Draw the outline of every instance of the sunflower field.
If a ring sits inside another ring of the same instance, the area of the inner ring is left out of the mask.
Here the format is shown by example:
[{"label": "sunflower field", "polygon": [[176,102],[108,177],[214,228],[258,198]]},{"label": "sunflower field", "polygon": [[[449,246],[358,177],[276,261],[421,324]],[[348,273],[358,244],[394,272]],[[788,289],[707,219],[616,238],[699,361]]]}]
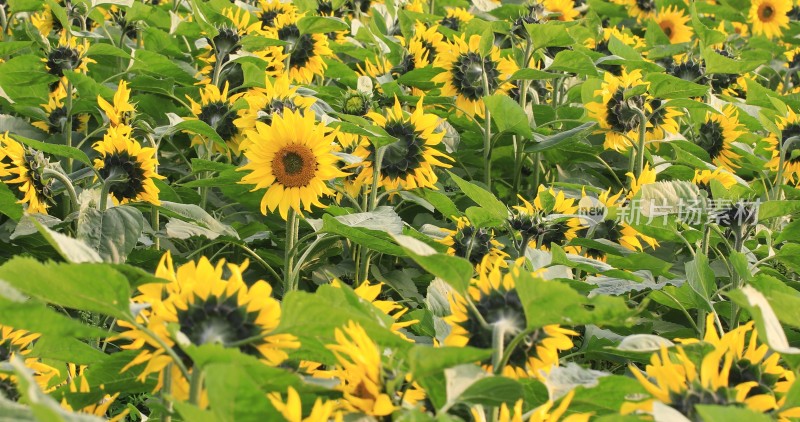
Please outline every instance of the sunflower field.
[{"label": "sunflower field", "polygon": [[404,421],[551,422],[608,421],[800,421],[800,240],[800,2],[788,0],[0,0],[0,421]]}]

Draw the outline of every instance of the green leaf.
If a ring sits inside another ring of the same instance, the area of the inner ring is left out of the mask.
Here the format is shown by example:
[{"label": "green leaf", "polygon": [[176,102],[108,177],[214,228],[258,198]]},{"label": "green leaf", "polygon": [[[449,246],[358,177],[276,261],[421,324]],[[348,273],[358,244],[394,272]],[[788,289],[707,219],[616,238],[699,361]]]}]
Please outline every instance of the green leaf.
[{"label": "green leaf", "polygon": [[[785,324],[795,327],[800,328],[800,315],[797,311],[800,307],[800,292],[778,279],[765,274],[757,274],[749,283],[765,296],[773,309],[778,319]],[[796,254],[800,254],[800,250],[796,248],[792,251]]]},{"label": "green leaf", "polygon": [[742,407],[725,406],[698,404],[694,407],[704,422],[726,422],[740,420],[738,421],[759,422],[769,422],[775,420],[767,414],[758,412]]},{"label": "green leaf", "polygon": [[727,37],[726,34],[708,27],[699,19],[695,5],[693,3],[690,7],[692,22],[692,26],[696,35],[700,40],[703,47],[724,43]]},{"label": "green leaf", "polygon": [[297,22],[297,26],[301,34],[310,34],[327,33],[339,31],[349,30],[349,25],[344,20],[335,17],[319,16],[304,16]]},{"label": "green leaf", "polygon": [[82,240],[71,238],[65,235],[52,230],[33,218],[29,216],[28,219],[51,246],[67,261],[73,263],[98,263],[103,262],[102,257],[93,249]]},{"label": "green leaf", "polygon": [[67,337],[46,336],[38,338],[27,356],[62,361],[82,365],[97,364],[107,359],[108,355],[93,347],[85,343],[74,338]]},{"label": "green leaf", "polygon": [[150,51],[142,49],[135,49],[133,53],[135,61],[129,71],[144,73],[156,77],[162,77],[167,74],[177,82],[184,85],[193,85],[197,80],[183,68],[170,59],[160,54]]},{"label": "green leaf", "polygon": [[[0,278],[19,290],[23,293],[43,301],[60,305],[69,308],[92,311],[124,319],[130,316],[129,304],[130,288],[126,279],[111,267],[101,264],[75,264],[41,263],[31,258],[15,257],[0,267]],[[30,277],[33,273],[37,277]]]},{"label": "green leaf", "polygon": [[685,269],[687,277],[687,281],[694,291],[705,300],[710,302],[711,298],[717,290],[716,278],[713,271],[709,265],[708,258],[701,252],[696,254],[695,259],[685,264]]},{"label": "green leaf", "polygon": [[644,80],[650,83],[650,92],[654,97],[668,99],[681,98],[700,97],[705,95],[708,91],[709,87],[705,85],[698,84],[666,74],[658,73],[649,73]]},{"label": "green leaf", "polygon": [[525,112],[519,104],[507,95],[501,94],[496,94],[484,98],[484,102],[488,110],[494,118],[492,120],[500,133],[509,132],[520,136],[529,139],[533,137],[528,118]]},{"label": "green leaf", "polygon": [[458,398],[458,402],[470,404],[478,404],[495,407],[505,404],[511,406],[523,397],[523,389],[521,384],[515,380],[509,378],[498,376],[493,376],[480,379],[469,386],[466,390],[462,392]]},{"label": "green leaf", "polygon": [[13,133],[9,135],[14,139],[36,150],[46,153],[66,158],[70,158],[83,164],[90,167],[93,165],[85,153],[79,149],[63,145],[47,143],[17,135]]},{"label": "green leaf", "polygon": [[138,243],[138,239],[144,228],[144,222],[141,212],[135,208],[128,206],[116,206],[103,211],[93,208],[87,208],[79,214],[78,238],[97,251],[105,262],[124,263],[128,255]]},{"label": "green leaf", "polygon": [[417,345],[409,350],[408,357],[410,369],[415,378],[421,378],[431,376],[439,375],[446,369],[462,364],[478,362],[483,361],[491,357],[493,351],[485,349],[481,349],[470,347],[436,347]]},{"label": "green leaf", "polygon": [[578,139],[584,137],[593,129],[597,122],[588,122],[574,128],[559,132],[552,135],[545,136],[537,133],[534,134],[535,143],[526,147],[524,151],[526,153],[532,153],[541,152],[555,148],[568,141]]},{"label": "green leaf", "polygon": [[4,133],[8,132],[11,136],[11,137],[16,139],[23,136],[34,138],[41,140],[46,138],[47,134],[38,128],[33,126],[24,119],[18,117],[7,115],[0,115],[0,133]]},{"label": "green leaf", "polygon": [[723,56],[715,52],[713,48],[707,47],[702,52],[702,56],[705,62],[706,72],[708,74],[718,73],[723,74],[743,74],[755,69],[763,64],[762,60],[749,59],[737,60]]},{"label": "green leaf", "polygon": [[23,214],[22,204],[20,204],[14,194],[5,183],[0,183],[0,213],[5,215],[15,221],[19,221]]},{"label": "green leaf", "polygon": [[511,76],[510,80],[546,80],[555,79],[561,77],[562,75],[554,73],[547,72],[537,69],[525,68],[517,71]]},{"label": "green leaf", "polygon": [[69,317],[55,311],[41,303],[30,300],[26,301],[21,292],[14,289],[9,285],[2,275],[0,275],[0,324],[41,334],[45,336],[76,338],[95,338],[105,336],[107,332],[96,327],[85,325]]},{"label": "green leaf", "polygon": [[424,269],[435,276],[440,278],[449,284],[457,291],[464,294],[468,287],[474,270],[472,264],[464,258],[438,253],[429,246],[422,242],[409,236],[401,235],[393,235],[394,238],[410,258],[411,258]]},{"label": "green leaf", "polygon": [[430,81],[436,76],[444,71],[444,69],[431,67],[427,67],[415,69],[401,75],[397,80],[401,84],[422,89],[431,89],[435,87],[436,83]]},{"label": "green leaf", "polygon": [[775,312],[764,294],[752,286],[748,285],[738,289],[727,293],[728,297],[734,302],[749,312],[753,319],[758,330],[758,337],[773,350],[783,355],[782,357],[791,365],[795,367],[800,363],[800,348],[790,346],[785,333]]},{"label": "green leaf", "polygon": [[788,216],[800,213],[800,200],[771,200],[760,203],[758,207],[758,218],[759,222],[767,220],[771,218],[778,217]]},{"label": "green leaf", "polygon": [[528,33],[534,49],[539,49],[549,47],[555,47],[568,46],[572,45],[575,41],[568,33],[565,25],[552,21],[541,24],[525,24],[524,26]]},{"label": "green leaf", "polygon": [[[552,324],[561,324],[572,326],[588,324],[618,326],[631,325],[634,321],[633,317],[636,311],[628,309],[623,298],[601,295],[590,298],[586,297],[567,285],[557,281],[547,281],[535,277],[524,271],[515,275],[515,284],[525,311],[528,328],[532,329]],[[541,304],[547,304],[546,308]]]},{"label": "green leaf", "polygon": [[499,201],[492,193],[476,185],[461,178],[448,170],[448,173],[451,178],[458,186],[465,195],[474,201],[474,202],[488,211],[497,218],[504,219],[508,218],[508,210],[503,202]]},{"label": "green leaf", "polygon": [[183,204],[167,201],[161,201],[159,207],[168,217],[176,217],[182,220],[191,222],[200,227],[207,229],[216,234],[229,237],[238,238],[238,233],[230,226],[222,223],[212,216],[199,206],[191,204]]},{"label": "green leaf", "polygon": [[216,144],[223,148],[228,148],[223,138],[218,134],[216,130],[206,123],[200,120],[186,120],[172,113],[167,114],[172,125],[170,132],[185,131],[206,137],[211,140]]},{"label": "green leaf", "polygon": [[[775,245],[785,241],[794,241],[800,238],[800,220],[796,220],[791,222],[782,228],[778,234],[775,239]],[[1,199],[0,203],[2,203]]]},{"label": "green leaf", "polygon": [[584,76],[597,76],[597,69],[589,56],[581,52],[569,50],[565,50],[558,53],[551,64],[546,70],[569,72]]},{"label": "green leaf", "polygon": [[419,189],[415,191],[416,194],[433,205],[435,209],[439,211],[444,217],[448,218],[460,216],[461,214],[454,202],[446,195],[441,192],[425,188],[427,189]]},{"label": "green leaf", "polygon": [[395,244],[390,234],[384,231],[375,230],[362,227],[352,227],[339,221],[329,214],[325,214],[322,219],[323,223],[321,231],[340,235],[360,245],[381,253],[397,256],[405,256],[404,250]]}]

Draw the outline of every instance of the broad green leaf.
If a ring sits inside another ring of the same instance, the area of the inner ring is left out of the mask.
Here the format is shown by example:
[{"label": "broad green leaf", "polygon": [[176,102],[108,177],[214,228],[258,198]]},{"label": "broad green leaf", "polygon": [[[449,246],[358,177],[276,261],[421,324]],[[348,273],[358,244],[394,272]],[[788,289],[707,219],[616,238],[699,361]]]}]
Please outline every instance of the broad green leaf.
[{"label": "broad green leaf", "polygon": [[687,281],[694,291],[705,300],[709,301],[716,291],[717,287],[715,274],[709,265],[708,259],[702,252],[695,255],[695,259],[685,264],[685,269],[687,277]]},{"label": "broad green leaf", "polygon": [[[750,280],[750,284],[765,296],[775,312],[776,316],[783,323],[795,327],[800,328],[800,315],[797,311],[800,307],[800,292],[778,279],[765,274],[757,274],[754,278]],[[794,254],[800,254],[800,250],[795,249]]]},{"label": "broad green leaf", "polygon": [[726,422],[733,421],[764,422],[769,422],[775,420],[767,414],[758,412],[742,407],[741,407],[699,404],[694,407],[704,422]]},{"label": "broad green leaf", "polygon": [[136,245],[144,227],[144,222],[141,212],[135,208],[123,205],[110,208],[104,211],[93,208],[88,208],[81,212],[79,216],[78,237],[100,254],[104,262],[123,263]]},{"label": "broad green leaf", "polygon": [[66,337],[44,336],[37,339],[31,351],[25,356],[56,360],[82,365],[97,364],[108,358],[108,355],[93,347],[85,343],[74,338]]},{"label": "broad green leaf", "polygon": [[709,90],[708,86],[698,84],[666,74],[656,73],[649,73],[645,79],[650,85],[649,91],[654,97],[668,99],[698,97],[704,96]]},{"label": "broad green leaf", "polygon": [[[78,264],[41,263],[31,258],[15,257],[0,267],[0,279],[5,281],[23,293],[43,301],[60,305],[69,308],[96,312],[124,319],[129,317],[130,288],[126,279],[119,273],[107,265],[86,263]],[[30,277],[33,273],[37,277]]]},{"label": "broad green leaf", "polygon": [[469,347],[436,347],[417,345],[408,351],[409,366],[411,371],[415,378],[419,378],[441,374],[446,369],[458,365],[483,361],[491,357],[493,351],[485,349],[480,349]]},{"label": "broad green leaf", "polygon": [[[624,326],[631,325],[634,321],[633,317],[635,312],[627,307],[623,298],[600,295],[592,298],[588,298],[569,286],[558,281],[547,281],[532,276],[528,273],[523,271],[515,276],[515,284],[525,311],[527,323],[529,329],[537,328],[552,324],[560,324],[571,326],[590,324],[601,326]],[[547,303],[546,307],[541,305]]]},{"label": "broad green leaf", "polygon": [[465,180],[451,172],[447,171],[451,178],[458,186],[464,194],[475,202],[475,203],[484,208],[497,218],[505,219],[508,218],[508,208],[490,192],[472,183]]},{"label": "broad green leaf", "polygon": [[168,201],[161,201],[159,208],[168,216],[188,221],[219,235],[227,236],[235,238],[238,238],[238,233],[230,226],[220,222],[200,207],[192,204],[181,204]]},{"label": "broad green leaf", "polygon": [[46,138],[47,134],[40,129],[33,126],[24,119],[18,117],[2,114],[4,115],[0,115],[0,134],[7,133],[13,138],[23,142],[20,138],[24,137],[42,140]]},{"label": "broad green leaf", "polygon": [[301,34],[310,34],[327,33],[331,32],[349,30],[349,25],[343,20],[339,18],[324,16],[304,16],[297,22],[297,26]]},{"label": "broad green leaf", "polygon": [[19,221],[23,214],[22,206],[18,201],[15,195],[5,183],[0,183],[0,213],[7,216],[15,221]]},{"label": "broad green leaf", "polygon": [[396,245],[388,232],[360,227],[352,227],[339,221],[334,217],[326,213],[322,218],[323,222],[321,231],[340,235],[360,245],[381,253],[397,256],[404,256],[405,254],[402,248]]},{"label": "broad green leaf", "polygon": [[550,47],[559,47],[572,45],[575,41],[566,30],[566,26],[556,21],[549,21],[545,23],[527,24],[524,25],[532,44],[535,49]]},{"label": "broad green leaf", "polygon": [[[59,313],[47,307],[43,304],[32,301],[23,302],[24,298],[19,298],[22,294],[11,288],[2,275],[0,275],[0,325],[42,334],[46,336],[61,337],[84,338],[100,337],[106,334],[105,330],[83,324],[69,317]],[[9,295],[11,291],[15,292],[13,296]]]},{"label": "broad green leaf", "polygon": [[782,354],[783,359],[790,363],[791,366],[796,367],[800,364],[800,348],[790,346],[784,330],[775,312],[766,297],[758,290],[750,285],[746,285],[740,289],[728,292],[728,297],[734,302],[749,312],[753,319],[758,330],[758,337],[773,350]]},{"label": "broad green leaf", "polygon": [[47,143],[21,136],[20,136],[13,133],[9,135],[14,139],[36,150],[46,153],[66,158],[71,158],[88,166],[93,166],[87,155],[79,149],[65,145]]},{"label": "broad green leaf", "polygon": [[494,118],[492,120],[497,128],[502,133],[512,133],[525,138],[529,139],[533,136],[527,115],[519,104],[507,95],[501,94],[496,94],[484,98],[484,102],[488,110]]},{"label": "broad green leaf", "polygon": [[536,133],[533,135],[536,142],[526,147],[524,151],[527,153],[533,153],[546,151],[550,149],[555,148],[568,141],[578,139],[587,135],[591,129],[593,129],[596,124],[595,122],[586,122],[574,128],[563,131],[547,136]]},{"label": "broad green leaf", "polygon": [[444,71],[444,69],[432,67],[427,67],[415,69],[401,75],[397,80],[401,84],[408,86],[417,87],[421,89],[431,89],[435,87],[435,83],[430,81],[436,76]]},{"label": "broad green leaf", "polygon": [[178,116],[171,113],[167,113],[171,124],[170,132],[184,131],[203,136],[215,143],[217,145],[223,148],[227,148],[224,139],[218,134],[216,130],[206,123],[200,120],[185,120]]},{"label": "broad green leaf", "polygon": [[770,200],[758,204],[758,220],[761,221],[776,217],[789,216],[800,212],[800,200]]},{"label": "broad green leaf", "polygon": [[470,404],[478,404],[495,407],[504,404],[511,406],[523,397],[523,389],[521,384],[517,381],[509,378],[497,376],[483,378],[471,384],[466,390],[462,392],[458,398],[458,402]]},{"label": "broad green leaf", "polygon": [[193,85],[196,81],[193,75],[170,59],[160,54],[150,51],[142,49],[138,49],[133,51],[135,61],[130,70],[135,72],[139,72],[156,77],[162,77],[167,74],[177,82],[184,85]]},{"label": "broad green leaf", "polygon": [[471,263],[464,258],[438,253],[435,250],[419,240],[403,235],[393,235],[394,239],[403,249],[409,257],[431,274],[440,278],[449,284],[460,293],[464,294],[469,286],[470,280],[473,274],[473,267]]},{"label": "broad green leaf", "polygon": [[760,60],[748,59],[737,60],[723,56],[714,51],[712,47],[707,47],[701,52],[706,66],[705,70],[707,74],[721,73],[722,74],[743,74],[753,70],[764,63]]},{"label": "broad green leaf", "polygon": [[515,72],[509,80],[546,80],[555,79],[563,76],[558,74],[543,71],[537,69],[524,68],[526,69],[521,69]]},{"label": "broad green leaf", "polygon": [[67,261],[73,263],[99,263],[104,261],[98,253],[82,240],[76,239],[70,237],[50,229],[35,219],[28,217],[29,221],[33,224],[50,245]]},{"label": "broad green leaf", "polygon": [[551,64],[546,70],[551,71],[560,71],[574,73],[583,76],[597,76],[597,70],[591,58],[585,54],[577,51],[565,50],[558,53]]}]

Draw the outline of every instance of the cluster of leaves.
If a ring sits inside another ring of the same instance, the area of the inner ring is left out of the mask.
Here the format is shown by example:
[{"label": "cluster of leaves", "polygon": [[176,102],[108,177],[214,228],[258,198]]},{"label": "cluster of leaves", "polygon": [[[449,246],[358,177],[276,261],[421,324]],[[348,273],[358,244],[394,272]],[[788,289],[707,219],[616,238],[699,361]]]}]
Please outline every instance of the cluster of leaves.
[{"label": "cluster of leaves", "polygon": [[649,1],[559,0],[500,2],[489,0],[334,1],[122,0],[7,0],[0,4],[0,413],[17,420],[88,420],[97,417],[137,420],[355,420],[360,417],[406,420],[655,420],[800,419],[800,384],[794,383],[800,364],[800,220],[800,147],[799,8],[788,0]]}]

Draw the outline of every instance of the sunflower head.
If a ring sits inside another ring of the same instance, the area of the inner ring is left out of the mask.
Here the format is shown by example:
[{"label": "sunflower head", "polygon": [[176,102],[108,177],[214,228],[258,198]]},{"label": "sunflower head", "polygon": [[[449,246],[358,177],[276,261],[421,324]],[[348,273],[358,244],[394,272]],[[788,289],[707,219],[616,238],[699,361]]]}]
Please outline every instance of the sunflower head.
[{"label": "sunflower head", "polygon": [[456,32],[460,32],[467,23],[474,19],[473,15],[463,8],[449,8],[446,12],[445,17],[438,24]]},{"label": "sunflower head", "polygon": [[334,137],[329,128],[316,121],[313,112],[297,110],[284,110],[282,114],[273,116],[271,125],[256,122],[255,130],[247,132],[247,139],[244,149],[248,162],[241,170],[250,172],[242,178],[242,183],[255,185],[254,190],[267,189],[260,206],[264,214],[277,208],[284,219],[288,218],[289,208],[298,213],[310,211],[312,206],[324,207],[319,198],[334,193],[326,182],[346,174],[339,170],[336,164],[337,158],[331,150]]},{"label": "sunflower head", "polygon": [[57,46],[51,49],[43,60],[49,73],[60,78],[64,77],[64,71],[74,71],[84,73],[88,72],[87,63],[95,63],[95,61],[88,58],[85,54],[88,48],[88,41],[80,42],[79,44],[76,37],[71,37],[67,39],[66,34],[62,34]]},{"label": "sunflower head", "polygon": [[687,24],[690,19],[683,11],[674,6],[661,9],[656,15],[655,20],[669,40],[671,44],[690,42],[692,38],[693,31],[691,26]]},{"label": "sunflower head", "polygon": [[145,201],[156,205],[160,203],[158,199],[159,189],[155,186],[154,179],[164,178],[156,173],[158,163],[155,149],[150,147],[142,147],[139,142],[131,137],[131,127],[122,125],[117,127],[110,127],[103,139],[94,145],[94,149],[99,153],[100,157],[95,160],[95,167],[102,178],[114,184],[108,189],[115,202],[121,204],[138,201]]},{"label": "sunflower head", "polygon": [[626,91],[648,85],[642,79],[641,73],[638,69],[630,72],[623,70],[621,76],[617,77],[608,71],[604,76],[604,81],[599,90],[595,91],[596,100],[586,105],[589,115],[598,121],[601,133],[605,133],[605,141],[604,146],[608,149],[613,149],[617,151],[622,151],[630,148],[629,134],[638,129],[642,121],[641,115],[652,111],[649,97],[646,93],[626,96]]},{"label": "sunflower head", "polygon": [[441,242],[449,246],[448,253],[457,256],[468,259],[473,265],[478,265],[487,257],[496,258],[508,256],[500,248],[503,246],[495,239],[493,230],[483,228],[474,227],[466,217],[456,217],[455,219],[457,226],[454,230],[445,230],[448,234]]},{"label": "sunflower head", "polygon": [[789,20],[789,14],[793,6],[793,2],[786,0],[752,0],[749,15],[749,19],[752,26],[753,33],[756,35],[763,35],[770,39],[779,37],[783,34],[783,30],[788,28]]},{"label": "sunflower head", "polygon": [[283,55],[288,56],[289,69],[289,78],[300,83],[310,83],[315,76],[322,76],[327,66],[324,59],[333,54],[329,47],[328,37],[324,34],[302,34],[297,24],[299,16],[285,14],[276,16],[275,27],[268,29],[267,36],[286,42],[285,46],[272,47],[270,51],[272,55]]},{"label": "sunflower head", "polygon": [[708,111],[705,122],[701,124],[696,133],[695,143],[702,148],[708,153],[714,164],[732,170],[739,167],[737,160],[740,156],[732,150],[732,145],[744,132],[738,120],[738,113],[735,106],[729,104],[719,113]]},{"label": "sunflower head", "polygon": [[50,164],[47,158],[40,152],[32,149],[12,139],[5,133],[0,138],[0,177],[9,176],[2,181],[9,185],[19,185],[18,190],[22,198],[17,202],[28,205],[27,212],[32,213],[47,213],[47,209],[54,203],[52,193],[52,180],[43,178],[44,169]]},{"label": "sunflower head", "polygon": [[[48,96],[48,104],[41,104],[47,116],[47,120],[43,121],[33,122],[33,125],[51,134],[62,133],[65,129],[68,121],[67,110],[64,104],[64,100],[66,97],[66,89],[62,84],[58,83],[56,89],[51,91]],[[81,132],[86,129],[86,125],[89,116],[84,114],[75,114],[71,117],[72,131]]]},{"label": "sunflower head", "polygon": [[676,77],[692,82],[703,84],[707,83],[708,77],[705,73],[705,68],[702,62],[690,58],[686,58],[680,62],[671,61],[666,68],[668,73]]},{"label": "sunflower head", "polygon": [[722,168],[718,168],[712,171],[710,170],[702,170],[696,169],[694,177],[692,181],[695,184],[701,189],[705,191],[711,196],[711,182],[715,180],[723,185],[724,188],[729,189],[738,183],[736,179],[732,173]]},{"label": "sunflower head", "polygon": [[365,116],[371,111],[373,103],[372,96],[368,94],[360,91],[348,90],[342,94],[341,105],[342,113],[350,115],[361,116]]}]

